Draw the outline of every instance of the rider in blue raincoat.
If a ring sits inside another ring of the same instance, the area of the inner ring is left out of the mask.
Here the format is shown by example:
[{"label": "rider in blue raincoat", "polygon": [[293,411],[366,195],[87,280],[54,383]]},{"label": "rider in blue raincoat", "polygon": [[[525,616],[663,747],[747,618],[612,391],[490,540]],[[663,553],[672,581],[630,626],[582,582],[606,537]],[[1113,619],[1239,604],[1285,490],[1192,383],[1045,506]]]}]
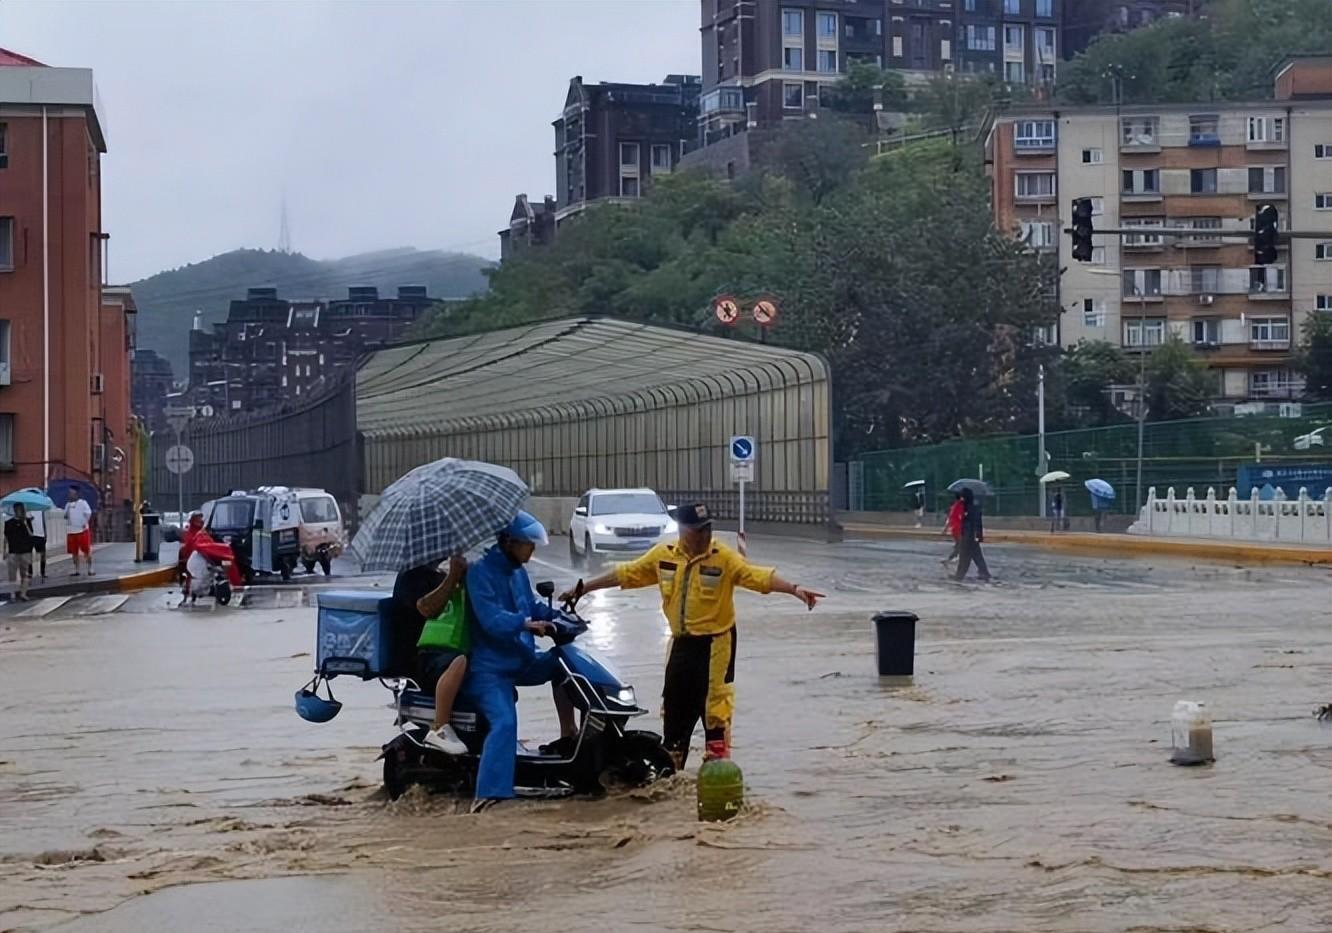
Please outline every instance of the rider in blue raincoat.
[{"label": "rider in blue raincoat", "polygon": [[551,651],[537,651],[534,635],[551,633],[554,610],[537,599],[524,566],[530,560],[537,545],[549,542],[544,528],[534,516],[522,511],[498,536],[498,542],[468,569],[466,585],[476,624],[472,632],[471,655],[463,693],[487,719],[490,728],[482,752],[477,779],[476,796],[478,810],[494,801],[513,797],[517,736],[516,687],[552,682],[563,741],[576,735],[574,709],[565,692],[560,687],[564,675]]}]

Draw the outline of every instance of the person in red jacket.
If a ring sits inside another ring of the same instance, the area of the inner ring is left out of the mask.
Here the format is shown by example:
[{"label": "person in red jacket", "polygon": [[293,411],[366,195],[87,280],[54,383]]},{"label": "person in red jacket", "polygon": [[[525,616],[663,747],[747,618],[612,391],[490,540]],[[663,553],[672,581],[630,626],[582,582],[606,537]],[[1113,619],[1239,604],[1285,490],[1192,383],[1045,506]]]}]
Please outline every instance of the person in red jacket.
[{"label": "person in red jacket", "polygon": [[945,527],[941,533],[950,535],[953,540],[953,546],[951,552],[941,563],[948,564],[958,557],[964,511],[964,503],[960,494],[955,494],[955,498],[948,511]]},{"label": "person in red jacket", "polygon": [[202,513],[196,512],[190,516],[187,526],[181,535],[178,556],[177,573],[182,582],[182,603],[189,594],[189,576],[187,570],[188,559],[194,551],[196,540],[203,531],[204,521]]}]

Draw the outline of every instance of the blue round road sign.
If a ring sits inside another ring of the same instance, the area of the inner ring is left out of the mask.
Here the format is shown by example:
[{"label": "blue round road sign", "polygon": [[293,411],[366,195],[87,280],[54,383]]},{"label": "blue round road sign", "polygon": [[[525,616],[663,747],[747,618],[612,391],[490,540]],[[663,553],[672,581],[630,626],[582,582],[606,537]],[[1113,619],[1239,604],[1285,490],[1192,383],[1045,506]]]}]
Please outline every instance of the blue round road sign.
[{"label": "blue round road sign", "polygon": [[750,460],[754,454],[754,443],[752,439],[747,437],[737,437],[732,440],[731,449],[733,459],[742,462]]}]

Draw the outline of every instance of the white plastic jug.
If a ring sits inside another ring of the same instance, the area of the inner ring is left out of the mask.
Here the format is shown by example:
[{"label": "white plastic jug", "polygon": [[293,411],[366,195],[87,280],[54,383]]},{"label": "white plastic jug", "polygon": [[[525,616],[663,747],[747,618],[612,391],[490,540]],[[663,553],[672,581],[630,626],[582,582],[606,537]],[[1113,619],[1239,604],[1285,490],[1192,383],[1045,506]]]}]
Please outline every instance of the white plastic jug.
[{"label": "white plastic jug", "polygon": [[1171,762],[1178,765],[1197,765],[1214,762],[1211,714],[1202,702],[1180,700],[1175,704],[1171,718],[1172,744]]}]

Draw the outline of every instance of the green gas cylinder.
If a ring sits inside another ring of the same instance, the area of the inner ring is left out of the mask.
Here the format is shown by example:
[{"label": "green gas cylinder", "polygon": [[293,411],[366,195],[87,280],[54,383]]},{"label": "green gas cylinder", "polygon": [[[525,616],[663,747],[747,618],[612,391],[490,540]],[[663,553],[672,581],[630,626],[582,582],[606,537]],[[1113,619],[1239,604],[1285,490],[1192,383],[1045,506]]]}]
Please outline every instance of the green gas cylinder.
[{"label": "green gas cylinder", "polygon": [[741,770],[729,757],[724,745],[714,748],[713,743],[709,743],[708,756],[698,771],[697,786],[698,816],[701,821],[725,821],[734,818],[739,812],[743,803],[743,776]]}]

